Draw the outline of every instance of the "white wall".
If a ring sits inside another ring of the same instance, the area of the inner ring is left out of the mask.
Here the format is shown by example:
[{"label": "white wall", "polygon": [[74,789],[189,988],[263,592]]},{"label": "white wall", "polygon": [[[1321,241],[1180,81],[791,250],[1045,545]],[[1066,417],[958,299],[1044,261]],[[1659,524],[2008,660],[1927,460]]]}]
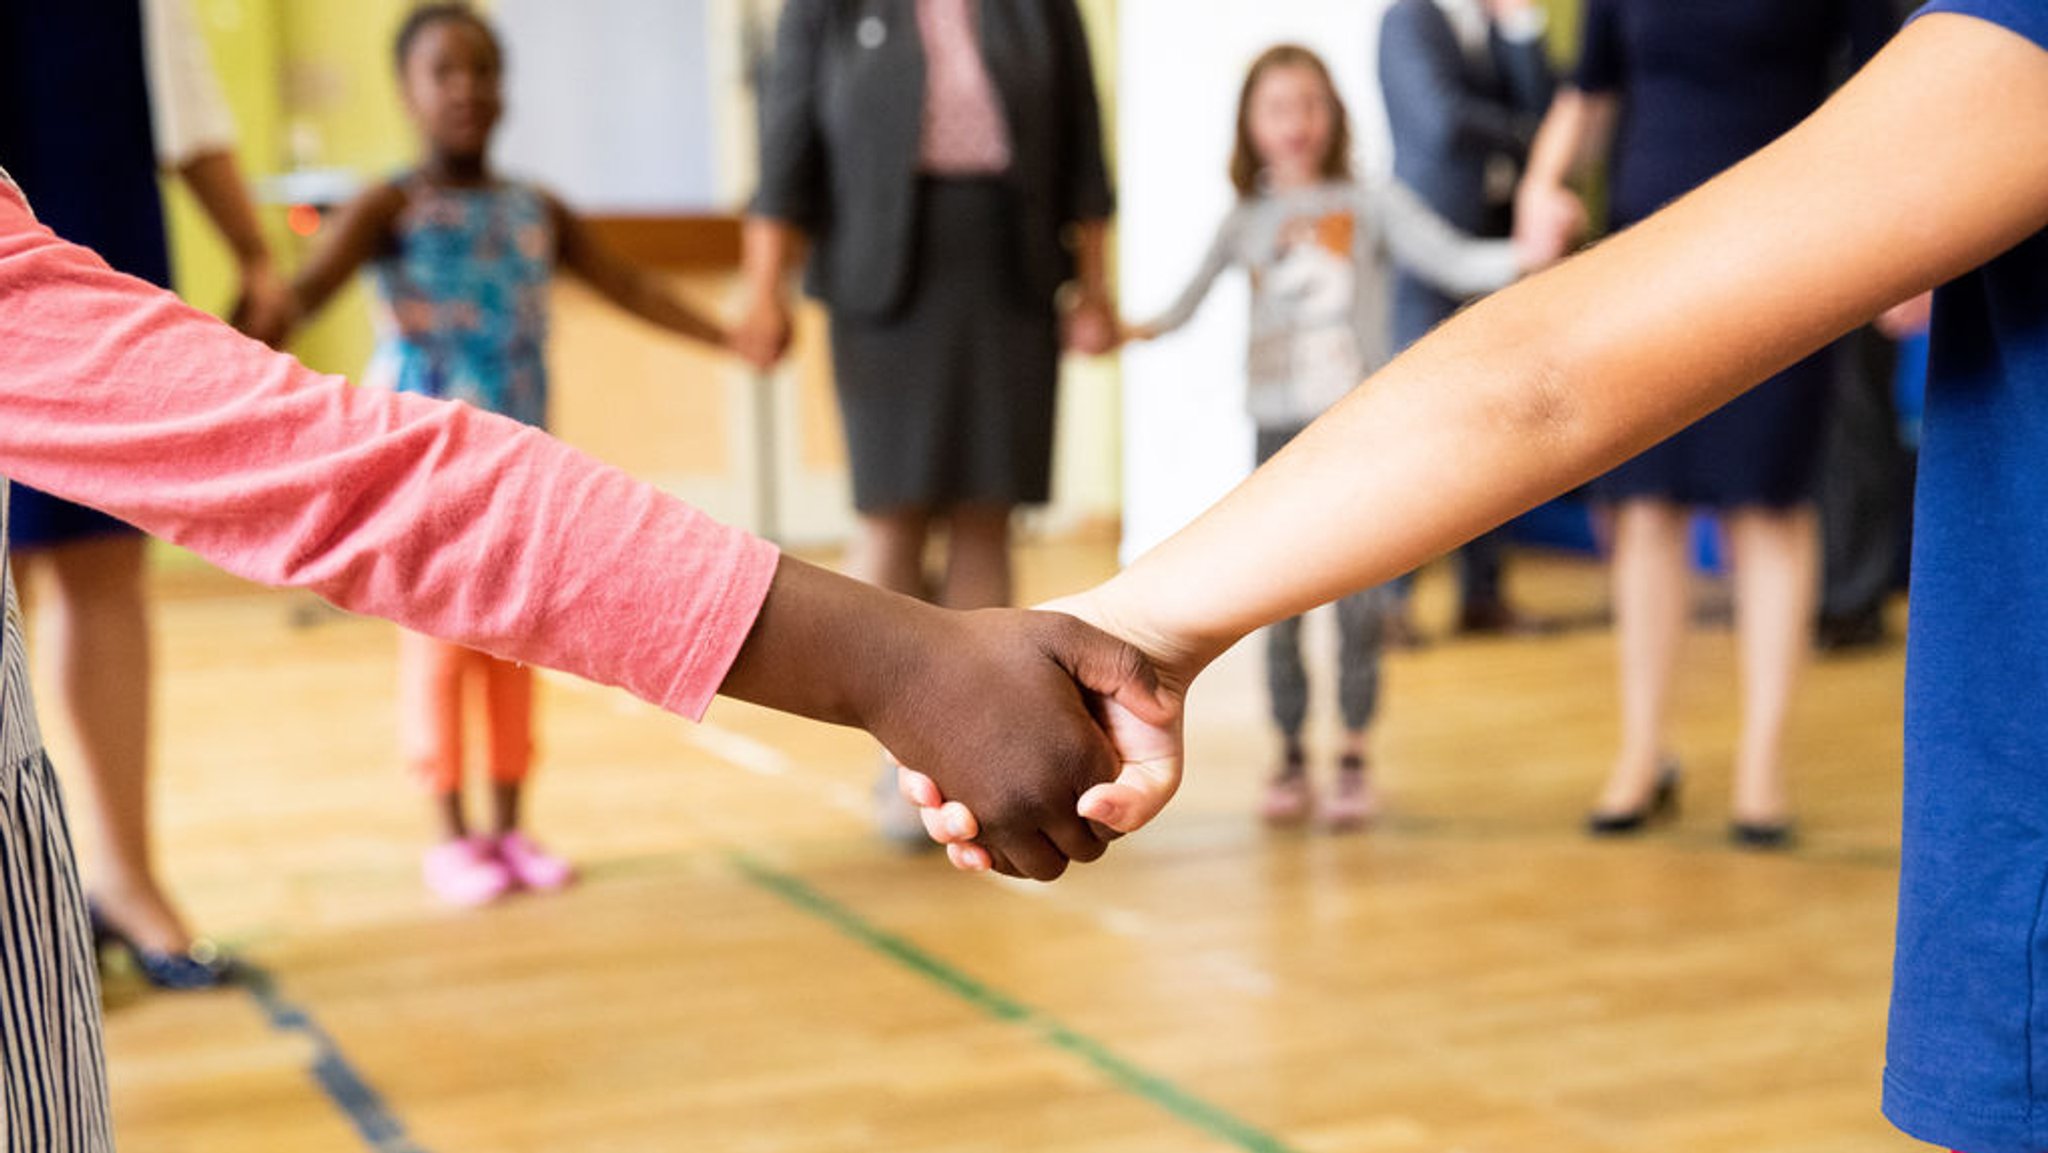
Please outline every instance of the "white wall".
[{"label": "white wall", "polygon": [[715,112],[711,0],[498,0],[493,13],[508,50],[507,115],[496,150],[505,170],[546,183],[579,210],[595,213],[672,213],[726,210],[732,206],[716,170],[719,122]]},{"label": "white wall", "polygon": [[[1119,275],[1124,309],[1135,320],[1164,308],[1192,271],[1234,195],[1226,176],[1239,88],[1250,60],[1273,43],[1294,40],[1316,50],[1328,63],[1351,113],[1363,165],[1376,169],[1384,163],[1386,135],[1375,70],[1377,28],[1385,0],[1121,0],[1119,15]],[[1124,353],[1124,556],[1127,561],[1166,537],[1227,491],[1250,470],[1252,429],[1243,412],[1246,299],[1241,274],[1221,281],[1193,324],[1161,342],[1133,346]]]}]

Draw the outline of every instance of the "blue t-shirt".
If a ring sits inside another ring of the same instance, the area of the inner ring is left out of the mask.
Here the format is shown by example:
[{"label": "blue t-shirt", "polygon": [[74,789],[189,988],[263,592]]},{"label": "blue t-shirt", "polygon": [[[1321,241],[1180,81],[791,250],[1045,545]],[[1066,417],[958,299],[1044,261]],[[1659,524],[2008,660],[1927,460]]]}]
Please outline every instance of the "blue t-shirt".
[{"label": "blue t-shirt", "polygon": [[[1932,336],[1916,518],[1907,682],[1905,819],[1897,948],[1885,1087],[1886,1116],[1915,1136],[1969,1153],[2041,1153],[2048,1148],[2048,233],[2042,233],[1937,292]],[[1964,14],[1997,23],[2048,50],[2048,0],[1938,0],[1920,11]]]}]

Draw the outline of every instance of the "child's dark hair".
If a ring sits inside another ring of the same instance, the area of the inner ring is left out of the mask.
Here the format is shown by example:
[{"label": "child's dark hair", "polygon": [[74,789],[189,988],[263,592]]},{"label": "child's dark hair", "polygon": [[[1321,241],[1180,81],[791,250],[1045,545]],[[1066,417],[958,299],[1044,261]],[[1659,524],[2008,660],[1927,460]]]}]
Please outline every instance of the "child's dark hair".
[{"label": "child's dark hair", "polygon": [[394,64],[399,73],[403,75],[409,53],[418,37],[428,29],[443,22],[463,22],[479,29],[489,41],[494,55],[502,62],[504,48],[491,24],[467,3],[456,0],[436,0],[436,2],[422,3],[412,9],[399,29],[394,42]]},{"label": "child's dark hair", "polygon": [[1257,193],[1260,162],[1250,133],[1250,109],[1253,90],[1268,71],[1278,68],[1294,67],[1309,70],[1321,81],[1330,102],[1332,126],[1329,148],[1320,165],[1320,175],[1332,180],[1351,180],[1351,139],[1347,112],[1329,72],[1321,58],[1311,50],[1298,44],[1280,44],[1265,50],[1251,65],[1242,87],[1236,121],[1236,140],[1229,168],[1231,182],[1241,197],[1249,198]]}]

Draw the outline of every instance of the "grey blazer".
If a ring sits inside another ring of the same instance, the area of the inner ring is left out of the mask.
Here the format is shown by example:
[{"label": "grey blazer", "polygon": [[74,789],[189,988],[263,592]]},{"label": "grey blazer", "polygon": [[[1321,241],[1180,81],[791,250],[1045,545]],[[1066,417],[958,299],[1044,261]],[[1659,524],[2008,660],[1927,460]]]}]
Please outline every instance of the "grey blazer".
[{"label": "grey blazer", "polygon": [[[812,240],[807,290],[847,316],[882,316],[898,306],[908,285],[916,226],[918,171],[925,77],[915,0],[787,0],[761,92],[761,178],[752,211],[802,228]],[[1010,128],[1013,160],[1008,179],[1018,195],[1023,290],[1031,301],[1048,301],[1072,272],[1063,234],[1070,223],[1108,218],[1114,207],[1101,140],[1100,116],[1083,26],[1074,0],[978,0],[983,57]]]}]

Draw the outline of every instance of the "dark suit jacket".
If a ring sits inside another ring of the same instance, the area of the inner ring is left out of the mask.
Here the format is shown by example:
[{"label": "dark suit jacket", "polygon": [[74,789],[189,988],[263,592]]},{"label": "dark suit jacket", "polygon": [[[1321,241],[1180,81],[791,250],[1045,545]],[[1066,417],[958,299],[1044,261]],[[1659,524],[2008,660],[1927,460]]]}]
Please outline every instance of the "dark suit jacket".
[{"label": "dark suit jacket", "polygon": [[[913,258],[925,73],[914,0],[787,0],[761,95],[761,182],[752,210],[803,228],[813,241],[806,287],[838,311],[861,316],[885,315],[903,299]],[[1012,165],[1008,178],[1018,194],[1021,289],[1033,300],[1048,300],[1072,272],[1063,232],[1073,222],[1103,219],[1114,209],[1101,142],[1100,116],[1083,27],[1074,0],[979,0],[982,53],[1012,137]]]},{"label": "dark suit jacket", "polygon": [[[1496,34],[1491,37],[1490,66],[1475,66],[1463,51],[1449,20],[1433,0],[1397,0],[1384,16],[1379,45],[1381,82],[1392,135],[1395,176],[1448,222],[1475,236],[1502,236],[1511,224],[1509,212],[1487,203],[1485,184],[1488,161],[1499,154],[1523,162],[1553,94],[1554,81],[1541,41],[1515,44]],[[1393,332],[1397,346],[1405,347],[1452,313],[1458,303],[1404,272],[1397,279]]]}]

